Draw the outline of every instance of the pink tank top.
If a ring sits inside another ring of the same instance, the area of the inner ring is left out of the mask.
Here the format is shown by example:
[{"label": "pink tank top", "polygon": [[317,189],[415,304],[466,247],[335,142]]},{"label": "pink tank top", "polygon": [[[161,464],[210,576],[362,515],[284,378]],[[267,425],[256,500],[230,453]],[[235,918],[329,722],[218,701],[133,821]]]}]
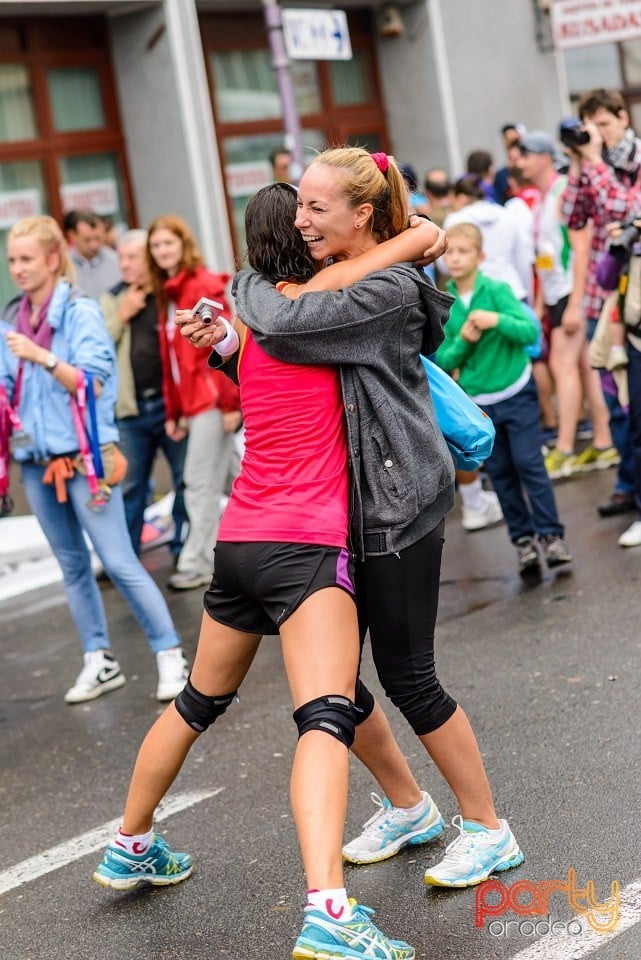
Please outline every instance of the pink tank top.
[{"label": "pink tank top", "polygon": [[347,546],[349,478],[346,431],[339,374],[335,367],[288,364],[269,357],[256,343],[248,329],[241,348],[238,366],[241,404],[245,431],[245,453],[219,528],[218,540],[234,542],[269,541],[307,543],[339,547]]}]

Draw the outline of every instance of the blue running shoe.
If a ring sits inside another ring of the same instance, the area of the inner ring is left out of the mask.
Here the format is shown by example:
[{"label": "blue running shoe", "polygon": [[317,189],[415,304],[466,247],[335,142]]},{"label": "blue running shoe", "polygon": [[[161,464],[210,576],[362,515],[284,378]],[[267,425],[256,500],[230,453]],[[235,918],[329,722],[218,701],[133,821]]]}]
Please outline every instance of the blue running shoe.
[{"label": "blue running shoe", "polygon": [[486,880],[493,872],[501,872],[520,865],[524,860],[524,856],[515,839],[506,820],[500,820],[501,832],[498,839],[480,824],[456,816],[451,823],[460,831],[458,837],[448,845],[443,860],[424,874],[424,882],[429,885],[452,887],[465,887],[478,884]]},{"label": "blue running shoe", "polygon": [[293,960],[359,960],[365,956],[369,960],[414,960],[415,950],[404,941],[388,939],[373,923],[370,918],[375,912],[351,899],[352,915],[347,921],[335,920],[313,907],[305,908],[305,919],[301,933],[297,940],[292,953]]},{"label": "blue running shoe", "polygon": [[151,845],[143,855],[131,854],[113,844],[109,845],[102,860],[93,875],[93,879],[101,885],[119,890],[128,890],[145,883],[160,886],[177,884],[189,877],[193,869],[193,859],[188,853],[173,853],[163,838],[154,833]]},{"label": "blue running shoe", "polygon": [[404,809],[394,807],[386,796],[382,799],[375,793],[371,793],[371,799],[381,808],[364,825],[362,833],[343,847],[342,853],[345,860],[351,863],[360,864],[377,862],[393,856],[405,846],[422,844],[435,838],[441,834],[445,827],[444,821],[436,805],[428,794],[422,791],[423,802],[418,813],[411,815]]}]

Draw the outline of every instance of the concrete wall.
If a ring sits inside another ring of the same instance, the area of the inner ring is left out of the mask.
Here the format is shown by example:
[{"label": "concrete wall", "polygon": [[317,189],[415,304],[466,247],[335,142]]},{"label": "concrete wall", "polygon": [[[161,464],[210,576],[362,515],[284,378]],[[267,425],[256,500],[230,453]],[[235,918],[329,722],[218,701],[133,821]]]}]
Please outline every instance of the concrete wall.
[{"label": "concrete wall", "polygon": [[149,41],[156,36],[158,28],[165,24],[162,7],[149,11],[116,17],[110,20],[110,37],[123,129],[127,145],[127,154],[140,226],[146,226],[157,214],[173,212],[180,215],[193,225],[197,224],[196,203],[187,172],[189,168],[177,94],[166,31],[161,34],[152,48],[148,48]]},{"label": "concrete wall", "polygon": [[386,118],[394,155],[401,161],[411,163],[421,178],[428,167],[447,164],[447,154],[445,144],[445,132],[438,90],[426,4],[424,0],[402,8],[402,16],[406,29],[403,36],[396,38],[378,38],[377,51]]},{"label": "concrete wall", "polygon": [[[522,122],[531,129],[542,128],[554,133],[559,119],[567,110],[563,107],[554,52],[542,53],[537,48],[533,5],[527,0],[439,0],[445,43],[445,63],[450,82],[462,160],[474,148],[490,149],[499,165],[503,162],[502,142],[498,131],[505,122]],[[402,38],[378,39],[378,52],[387,118],[394,152],[399,158],[412,163],[421,175],[430,166],[449,164],[443,107],[437,82],[432,25],[430,21],[428,0],[419,0],[400,9],[406,30]],[[454,176],[461,170],[450,170]]]},{"label": "concrete wall", "polygon": [[537,48],[533,3],[520,0],[493,0],[486,2],[463,0],[442,0],[441,7],[463,156],[474,148],[485,148],[494,153],[496,159],[503,159],[501,138],[498,131],[505,122],[521,122],[531,129],[545,129],[554,134],[563,110],[554,52],[542,53]]}]

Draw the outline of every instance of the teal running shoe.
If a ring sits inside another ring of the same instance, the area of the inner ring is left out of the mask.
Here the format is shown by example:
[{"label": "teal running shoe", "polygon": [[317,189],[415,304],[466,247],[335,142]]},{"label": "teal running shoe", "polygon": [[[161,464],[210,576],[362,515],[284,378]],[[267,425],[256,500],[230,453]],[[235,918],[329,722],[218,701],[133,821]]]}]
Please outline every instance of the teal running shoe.
[{"label": "teal running shoe", "polygon": [[177,884],[190,876],[193,869],[193,859],[188,853],[173,853],[163,838],[154,833],[151,845],[145,853],[140,855],[131,854],[112,843],[108,847],[102,860],[93,875],[93,879],[102,886],[120,890],[128,890],[145,883],[160,886]]},{"label": "teal running shoe", "polygon": [[404,941],[388,939],[374,924],[370,918],[374,914],[373,910],[350,899],[352,910],[350,919],[343,921],[334,920],[324,913],[313,907],[306,907],[303,927],[292,952],[293,960],[359,960],[364,957],[370,960],[413,960],[415,953],[414,949]]},{"label": "teal running shoe", "polygon": [[422,791],[423,802],[417,814],[409,815],[406,809],[394,807],[387,797],[380,798],[375,792],[371,794],[372,801],[381,808],[364,825],[362,833],[343,847],[342,854],[345,860],[354,864],[374,863],[392,857],[405,846],[423,844],[439,836],[445,829],[444,821],[436,805],[429,794]]},{"label": "teal running shoe", "polygon": [[429,885],[449,887],[465,887],[475,885],[487,880],[492,873],[501,872],[520,865],[524,860],[524,855],[518,845],[506,820],[499,820],[501,832],[497,839],[481,824],[455,816],[452,823],[459,831],[458,837],[447,847],[443,860],[424,874],[424,882]]}]

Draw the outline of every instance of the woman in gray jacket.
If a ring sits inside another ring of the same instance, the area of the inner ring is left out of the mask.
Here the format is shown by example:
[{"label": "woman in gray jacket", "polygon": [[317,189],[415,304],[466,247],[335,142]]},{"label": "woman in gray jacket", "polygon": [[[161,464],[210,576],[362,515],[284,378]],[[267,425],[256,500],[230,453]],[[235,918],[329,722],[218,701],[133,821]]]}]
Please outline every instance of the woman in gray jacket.
[{"label": "woman in gray jacket", "polygon": [[[258,274],[240,273],[234,283],[237,311],[267,354],[294,363],[340,365],[352,471],[352,547],[357,559],[357,589],[361,636],[369,629],[375,666],[386,694],[403,713],[455,794],[462,814],[453,821],[459,832],[441,863],[424,873],[427,884],[454,887],[473,885],[524,860],[507,821],[497,819],[479,748],[467,716],[441,686],[435,671],[434,644],[445,514],[452,507],[454,486],[453,462],[434,418],[434,412],[419,353],[432,354],[442,340],[451,298],[435,289],[415,267],[402,263],[341,291],[306,294],[302,286],[280,292]],[[360,148],[337,148],[322,152],[308,167],[300,183],[296,224],[316,261],[349,259],[400,232],[407,223],[406,191],[396,164],[384,154],[371,154]],[[410,834],[421,809],[401,811],[386,802],[360,836],[345,847],[344,856],[355,863],[372,862],[394,854],[404,831]],[[376,776],[376,745],[365,719],[357,728],[355,747],[363,760],[369,753]]]}]

